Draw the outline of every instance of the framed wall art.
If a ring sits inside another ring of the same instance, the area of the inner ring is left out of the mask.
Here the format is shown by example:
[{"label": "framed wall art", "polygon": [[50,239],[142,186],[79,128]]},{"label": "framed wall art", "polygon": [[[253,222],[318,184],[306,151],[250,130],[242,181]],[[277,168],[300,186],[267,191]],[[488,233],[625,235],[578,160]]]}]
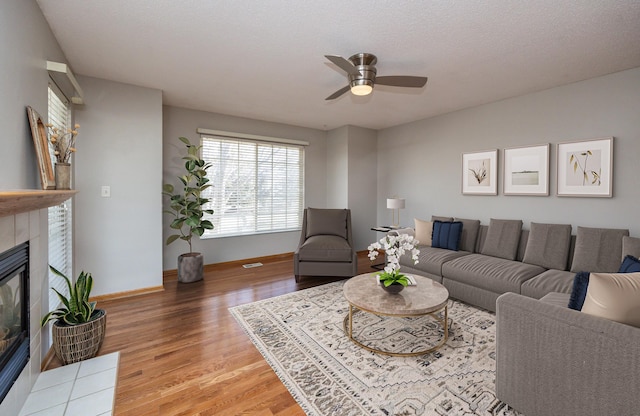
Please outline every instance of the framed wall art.
[{"label": "framed wall art", "polygon": [[35,148],[38,166],[43,191],[55,189],[55,177],[49,149],[49,144],[47,132],[47,129],[40,115],[31,107],[27,105],[27,112]]},{"label": "framed wall art", "polygon": [[497,149],[488,151],[469,153],[463,153],[462,158],[462,193],[466,195],[497,195],[497,172],[498,168],[497,161]]},{"label": "framed wall art", "polygon": [[510,148],[505,148],[503,158],[503,191],[504,195],[522,195],[545,196],[549,196],[549,144]]},{"label": "framed wall art", "polygon": [[598,139],[560,143],[557,146],[557,196],[592,197],[612,197],[613,151],[613,137]]}]

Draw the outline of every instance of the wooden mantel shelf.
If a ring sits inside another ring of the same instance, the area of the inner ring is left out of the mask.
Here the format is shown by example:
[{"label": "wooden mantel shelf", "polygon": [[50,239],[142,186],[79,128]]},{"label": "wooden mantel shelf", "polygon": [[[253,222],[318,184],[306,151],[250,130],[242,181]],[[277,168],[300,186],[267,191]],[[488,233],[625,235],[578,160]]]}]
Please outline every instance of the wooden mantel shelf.
[{"label": "wooden mantel shelf", "polygon": [[60,204],[75,195],[79,191],[73,190],[10,190],[8,191],[0,191],[0,217],[41,209]]}]

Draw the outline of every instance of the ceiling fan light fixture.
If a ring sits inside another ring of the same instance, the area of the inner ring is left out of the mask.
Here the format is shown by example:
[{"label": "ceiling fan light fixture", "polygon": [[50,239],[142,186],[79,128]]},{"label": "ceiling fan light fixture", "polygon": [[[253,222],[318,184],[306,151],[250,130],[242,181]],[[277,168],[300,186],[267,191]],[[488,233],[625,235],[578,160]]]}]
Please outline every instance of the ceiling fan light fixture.
[{"label": "ceiling fan light fixture", "polygon": [[360,80],[355,80],[351,82],[350,89],[351,93],[358,96],[365,96],[370,94],[373,90],[373,81],[366,79],[362,79]]}]

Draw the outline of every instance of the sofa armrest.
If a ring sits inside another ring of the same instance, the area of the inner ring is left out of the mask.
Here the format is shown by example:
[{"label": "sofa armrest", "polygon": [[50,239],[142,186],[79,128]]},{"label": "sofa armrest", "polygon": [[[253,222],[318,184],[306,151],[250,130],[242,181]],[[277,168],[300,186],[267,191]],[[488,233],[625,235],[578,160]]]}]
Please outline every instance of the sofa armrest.
[{"label": "sofa armrest", "polygon": [[602,415],[637,415],[640,407],[640,329],[512,293],[507,293],[497,298],[496,324],[496,393],[498,398],[528,416],[559,415],[569,416]]}]

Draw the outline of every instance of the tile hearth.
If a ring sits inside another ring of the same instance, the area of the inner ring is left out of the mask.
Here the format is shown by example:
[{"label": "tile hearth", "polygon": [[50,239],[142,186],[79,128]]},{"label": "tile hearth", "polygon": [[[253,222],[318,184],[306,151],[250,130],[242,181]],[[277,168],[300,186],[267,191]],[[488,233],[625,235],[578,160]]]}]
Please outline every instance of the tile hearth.
[{"label": "tile hearth", "polygon": [[113,353],[46,371],[40,374],[19,415],[24,416],[72,416],[76,415],[91,416],[109,416],[113,414],[113,410],[119,358],[119,352]]}]

